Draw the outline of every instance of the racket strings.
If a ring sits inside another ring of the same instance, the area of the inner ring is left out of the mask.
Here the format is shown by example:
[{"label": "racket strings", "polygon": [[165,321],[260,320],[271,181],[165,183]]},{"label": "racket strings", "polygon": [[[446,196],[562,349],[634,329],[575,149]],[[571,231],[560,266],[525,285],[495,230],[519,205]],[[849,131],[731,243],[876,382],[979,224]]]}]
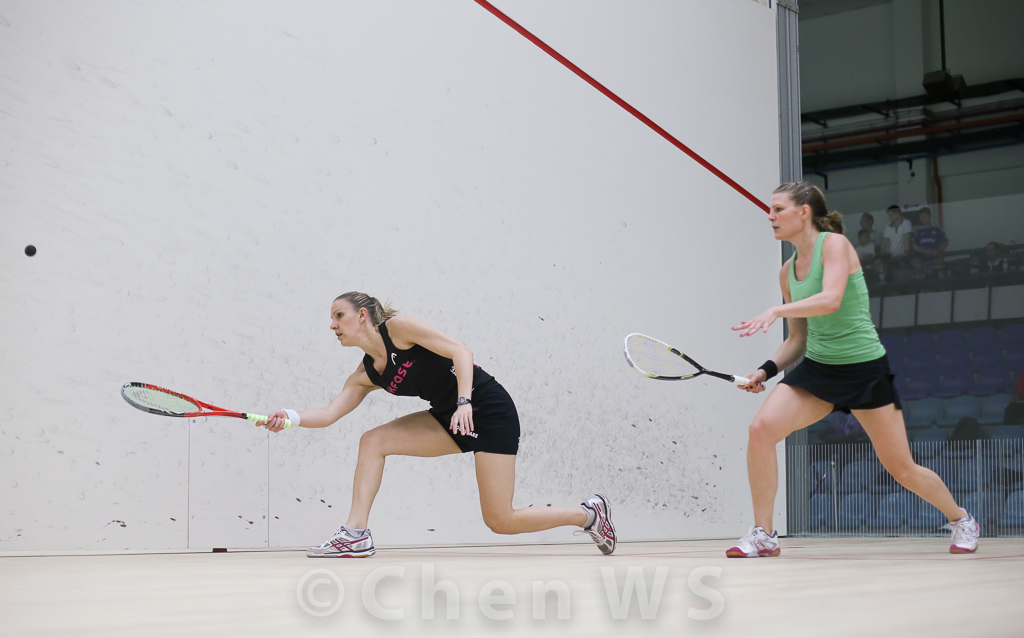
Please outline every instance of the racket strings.
[{"label": "racket strings", "polygon": [[644,335],[635,334],[629,336],[626,341],[626,350],[627,356],[632,365],[647,374],[662,377],[687,377],[697,374],[700,370],[676,353],[667,345]]},{"label": "racket strings", "polygon": [[178,395],[152,388],[133,386],[123,388],[123,393],[128,400],[144,408],[155,410],[169,414],[183,414],[196,412],[201,410],[200,406]]}]

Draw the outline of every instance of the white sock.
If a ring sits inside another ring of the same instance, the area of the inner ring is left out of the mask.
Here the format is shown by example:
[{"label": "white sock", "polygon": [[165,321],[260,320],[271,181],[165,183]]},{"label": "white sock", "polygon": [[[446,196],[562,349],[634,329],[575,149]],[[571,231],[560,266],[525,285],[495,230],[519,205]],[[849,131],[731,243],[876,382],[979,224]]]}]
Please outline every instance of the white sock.
[{"label": "white sock", "polygon": [[587,515],[587,520],[582,529],[589,529],[593,525],[596,520],[597,516],[596,511],[591,507],[587,505],[581,505]]}]

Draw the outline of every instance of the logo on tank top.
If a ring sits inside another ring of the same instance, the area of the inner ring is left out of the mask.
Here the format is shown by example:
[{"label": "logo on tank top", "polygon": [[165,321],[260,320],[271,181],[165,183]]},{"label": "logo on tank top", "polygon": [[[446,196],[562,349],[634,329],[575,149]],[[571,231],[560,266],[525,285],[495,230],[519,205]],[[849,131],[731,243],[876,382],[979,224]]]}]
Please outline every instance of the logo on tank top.
[{"label": "logo on tank top", "polygon": [[385,390],[390,393],[396,394],[398,390],[398,387],[405,379],[409,369],[415,362],[414,360],[405,362],[397,371],[389,386]]},{"label": "logo on tank top", "polygon": [[392,354],[391,352],[391,361],[392,365],[396,365],[396,363],[397,353],[393,352]]}]

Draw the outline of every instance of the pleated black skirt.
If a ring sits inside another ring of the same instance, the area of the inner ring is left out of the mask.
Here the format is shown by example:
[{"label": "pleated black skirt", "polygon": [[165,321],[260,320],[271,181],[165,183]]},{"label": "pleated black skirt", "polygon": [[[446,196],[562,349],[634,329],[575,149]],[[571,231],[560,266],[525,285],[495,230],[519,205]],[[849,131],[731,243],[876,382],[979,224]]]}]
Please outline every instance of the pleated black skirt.
[{"label": "pleated black skirt", "polygon": [[901,410],[901,404],[887,357],[883,356],[871,361],[849,364],[824,364],[806,358],[783,378],[781,383],[805,389],[814,396],[833,405],[833,410],[848,413],[852,410],[867,410],[894,404],[897,410]]}]

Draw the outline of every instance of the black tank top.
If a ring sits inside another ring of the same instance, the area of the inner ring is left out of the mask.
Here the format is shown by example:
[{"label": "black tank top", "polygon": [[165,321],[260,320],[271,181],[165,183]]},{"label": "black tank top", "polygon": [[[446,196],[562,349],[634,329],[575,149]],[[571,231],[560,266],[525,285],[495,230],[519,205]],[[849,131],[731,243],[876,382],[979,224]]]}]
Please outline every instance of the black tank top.
[{"label": "black tank top", "polygon": [[[385,322],[377,326],[385,344],[387,362],[382,373],[378,374],[372,357],[368,354],[364,355],[363,366],[370,381],[390,393],[399,396],[417,396],[429,402],[432,407],[443,408],[454,405],[458,397],[458,385],[453,361],[417,344],[408,349],[398,349],[391,340]],[[494,378],[478,366],[474,365],[473,388],[478,387]]]}]

